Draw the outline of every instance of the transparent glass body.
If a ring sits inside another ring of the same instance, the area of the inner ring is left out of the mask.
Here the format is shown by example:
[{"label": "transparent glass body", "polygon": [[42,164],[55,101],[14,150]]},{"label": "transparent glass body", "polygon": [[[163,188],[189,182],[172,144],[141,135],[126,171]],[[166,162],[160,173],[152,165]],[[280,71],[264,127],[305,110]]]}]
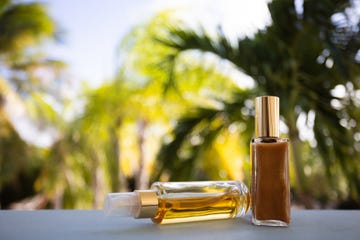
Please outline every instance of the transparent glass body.
[{"label": "transparent glass body", "polygon": [[242,182],[236,181],[200,181],[198,182],[157,182],[151,185],[151,189],[156,191],[158,199],[158,208],[154,217],[152,217],[152,221],[158,224],[163,224],[207,220],[232,218],[243,215],[248,211],[250,204],[250,195],[247,187]]},{"label": "transparent glass body", "polygon": [[279,226],[288,226],[290,222],[290,195],[289,172],[289,140],[285,138],[261,137],[252,139],[251,147],[252,171],[251,193],[252,203],[252,222],[256,225]]}]

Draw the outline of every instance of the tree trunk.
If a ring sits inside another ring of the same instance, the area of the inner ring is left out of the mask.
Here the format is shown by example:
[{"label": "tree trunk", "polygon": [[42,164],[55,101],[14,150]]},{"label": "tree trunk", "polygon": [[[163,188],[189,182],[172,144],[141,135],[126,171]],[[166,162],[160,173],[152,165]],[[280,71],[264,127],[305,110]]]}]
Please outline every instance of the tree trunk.
[{"label": "tree trunk", "polygon": [[293,164],[295,172],[296,186],[296,195],[301,203],[307,208],[313,208],[313,199],[309,198],[309,187],[307,179],[304,172],[304,161],[302,153],[303,153],[303,144],[299,137],[299,132],[296,125],[296,119],[295,113],[289,111],[287,118],[288,122],[287,123],[289,130],[289,134],[291,149]]},{"label": "tree trunk", "polygon": [[121,159],[122,161],[121,154],[121,149],[120,142],[121,144],[120,132],[122,123],[122,119],[118,118],[116,123],[115,130],[113,133],[113,139],[115,155],[116,160],[115,163],[115,177],[113,180],[114,182],[113,186],[117,189],[113,189],[114,192],[127,192],[128,190],[128,182],[122,170],[121,169]]},{"label": "tree trunk", "polygon": [[139,167],[138,172],[136,176],[136,189],[147,189],[149,184],[149,175],[147,171],[146,170],[145,158],[146,154],[145,147],[144,142],[145,144],[145,132],[146,126],[147,124],[145,120],[142,119],[138,121],[138,137],[139,157]]},{"label": "tree trunk", "polygon": [[64,191],[63,187],[57,186],[56,187],[55,192],[55,196],[53,200],[54,209],[62,209],[63,207],[63,201]]},{"label": "tree trunk", "polygon": [[101,172],[101,168],[99,166],[99,160],[97,155],[95,151],[92,151],[91,153],[91,157],[93,162],[92,167],[92,189],[94,197],[93,198],[93,209],[98,209],[100,206],[101,200],[103,197],[102,189],[103,187],[103,183],[102,179],[103,179]]}]

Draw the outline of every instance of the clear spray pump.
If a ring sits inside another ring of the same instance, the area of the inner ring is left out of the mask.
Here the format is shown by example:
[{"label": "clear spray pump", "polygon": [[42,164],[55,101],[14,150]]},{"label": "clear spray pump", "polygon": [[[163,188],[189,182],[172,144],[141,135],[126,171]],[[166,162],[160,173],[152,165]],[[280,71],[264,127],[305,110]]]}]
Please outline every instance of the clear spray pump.
[{"label": "clear spray pump", "polygon": [[107,215],[126,216],[131,216],[135,218],[151,218],[154,223],[162,224],[207,220],[232,218],[245,215],[249,208],[250,204],[250,195],[247,186],[239,181],[200,181],[196,182],[154,182],[149,190],[135,190],[134,192],[114,193],[109,193],[106,198],[105,203],[104,210]]}]

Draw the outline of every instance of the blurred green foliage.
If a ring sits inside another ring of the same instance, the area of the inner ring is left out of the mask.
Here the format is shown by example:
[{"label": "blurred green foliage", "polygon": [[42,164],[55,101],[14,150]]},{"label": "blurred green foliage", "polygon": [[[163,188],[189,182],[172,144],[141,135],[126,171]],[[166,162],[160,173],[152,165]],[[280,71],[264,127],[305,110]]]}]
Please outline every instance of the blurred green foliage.
[{"label": "blurred green foliage", "polygon": [[[357,54],[360,48],[359,23],[350,23],[347,16],[351,1],[340,0],[336,1],[304,1],[302,12],[297,12],[293,0],[275,0],[269,4],[272,22],[265,30],[259,30],[254,36],[228,40],[220,26],[216,35],[209,35],[204,28],[190,29],[183,20],[174,18],[172,11],[161,12],[147,23],[133,28],[121,42],[117,50],[119,66],[115,77],[94,89],[84,88],[77,102],[69,102],[51,85],[44,83],[36,73],[36,69],[45,68],[54,75],[53,84],[60,79],[65,64],[60,61],[49,59],[41,51],[41,43],[58,38],[56,26],[44,7],[37,3],[21,3],[0,0],[0,47],[1,67],[11,73],[0,77],[0,135],[1,207],[8,208],[12,202],[36,195],[43,195],[48,208],[101,208],[104,195],[111,191],[128,191],[148,188],[150,182],[158,180],[169,181],[235,179],[250,182],[249,143],[254,130],[252,113],[254,97],[264,94],[278,95],[281,100],[282,121],[288,131],[283,135],[291,139],[291,184],[295,203],[307,207],[335,207],[340,202],[348,199],[358,201],[360,192],[359,155],[360,148],[359,109],[359,60]],[[54,142],[50,147],[40,148],[31,145],[22,139],[10,119],[4,104],[11,100],[10,95],[15,95],[37,126],[43,128],[49,126],[55,129]],[[311,141],[301,138],[300,121],[313,131],[314,137]],[[245,87],[238,74],[251,75],[254,87]],[[65,117],[67,109],[76,103],[79,110],[71,119]],[[53,97],[61,107],[56,109],[47,99]],[[346,93],[338,97],[334,91],[338,87]],[[35,54],[28,48],[38,48]]]},{"label": "blurred green foliage", "polygon": [[9,110],[13,112],[17,106],[29,106],[32,110],[29,109],[33,117],[37,119],[38,127],[45,127],[50,121],[49,116],[53,116],[55,110],[43,101],[44,95],[49,93],[49,86],[45,86],[37,76],[36,69],[41,68],[45,68],[54,71],[58,70],[64,66],[63,62],[51,60],[46,58],[37,47],[45,41],[55,38],[55,24],[42,4],[38,3],[18,3],[14,1],[6,0],[0,0],[0,7],[0,117],[1,121],[0,146],[0,169],[1,175],[0,179],[1,203],[1,207],[9,207],[10,203],[24,198],[36,193],[34,186],[34,182],[38,175],[40,170],[43,157],[43,151],[25,142],[15,128],[9,114]]}]

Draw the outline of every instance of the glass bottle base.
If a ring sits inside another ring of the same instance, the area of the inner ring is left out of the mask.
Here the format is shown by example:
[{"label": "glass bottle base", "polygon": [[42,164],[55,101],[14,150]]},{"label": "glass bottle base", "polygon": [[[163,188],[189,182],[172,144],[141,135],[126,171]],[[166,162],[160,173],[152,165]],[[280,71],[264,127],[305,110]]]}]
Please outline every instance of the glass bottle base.
[{"label": "glass bottle base", "polygon": [[255,225],[262,226],[266,226],[283,227],[288,227],[289,225],[289,224],[280,220],[257,220],[256,218],[252,217],[252,223]]}]

